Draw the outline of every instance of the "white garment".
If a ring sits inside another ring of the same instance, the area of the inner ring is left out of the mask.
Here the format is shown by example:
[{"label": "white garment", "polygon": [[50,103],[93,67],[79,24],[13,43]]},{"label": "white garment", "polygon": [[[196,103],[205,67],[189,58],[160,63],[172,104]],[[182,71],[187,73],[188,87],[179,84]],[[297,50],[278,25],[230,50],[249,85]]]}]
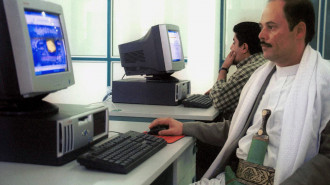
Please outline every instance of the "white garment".
[{"label": "white garment", "polygon": [[[291,175],[298,168],[303,164],[318,154],[321,133],[330,119],[330,96],[328,95],[330,88],[330,63],[322,58],[318,52],[314,50],[308,45],[305,49],[301,62],[287,99],[285,103],[282,123],[281,136],[276,165],[275,179],[274,184],[278,184],[282,182]],[[206,178],[210,178],[218,166],[223,157],[228,155],[228,150],[238,136],[244,125],[258,93],[263,83],[275,64],[271,61],[256,70],[243,89],[241,94],[239,103],[233,116],[227,140],[221,151],[204,176]]]},{"label": "white garment", "polygon": [[270,167],[275,168],[276,164],[280,140],[280,135],[281,131],[284,106],[293,83],[299,64],[287,67],[280,67],[276,66],[276,71],[271,78],[269,83],[256,112],[253,121],[253,125],[247,130],[247,134],[239,141],[239,147],[237,150],[237,156],[238,158],[246,160],[250,147],[253,135],[258,131],[261,126],[262,120],[262,110],[267,109],[271,110],[271,115],[268,120],[266,128],[267,132],[269,136],[269,142],[266,155],[265,154],[264,165]]},{"label": "white garment", "polygon": [[191,184],[189,185],[226,185],[225,180],[225,173],[223,173],[225,172],[221,173],[215,178],[211,179],[203,178],[199,181]]}]

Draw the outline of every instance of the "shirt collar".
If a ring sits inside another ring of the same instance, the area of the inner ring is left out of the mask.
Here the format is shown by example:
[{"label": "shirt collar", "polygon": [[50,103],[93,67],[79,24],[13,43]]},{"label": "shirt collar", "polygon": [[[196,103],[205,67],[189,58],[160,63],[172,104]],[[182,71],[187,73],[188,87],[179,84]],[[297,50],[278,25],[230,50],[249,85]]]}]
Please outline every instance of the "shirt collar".
[{"label": "shirt collar", "polygon": [[247,64],[252,63],[257,60],[251,60],[255,58],[257,58],[255,59],[262,57],[263,57],[263,56],[262,52],[258,52],[260,53],[256,53],[252,55],[251,55],[240,62],[235,66],[238,68],[239,68]]},{"label": "shirt collar", "polygon": [[296,74],[299,67],[299,64],[297,64],[295,65],[283,67],[280,67],[276,65],[276,72],[278,76],[289,76],[294,75]]}]

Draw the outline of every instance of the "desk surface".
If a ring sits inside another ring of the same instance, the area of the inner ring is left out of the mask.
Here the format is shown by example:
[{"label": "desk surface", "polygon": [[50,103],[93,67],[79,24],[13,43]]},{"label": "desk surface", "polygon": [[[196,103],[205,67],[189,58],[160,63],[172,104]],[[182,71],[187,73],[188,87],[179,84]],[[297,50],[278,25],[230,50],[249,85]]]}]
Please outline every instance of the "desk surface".
[{"label": "desk surface", "polygon": [[[26,164],[2,162],[0,162],[0,185],[7,185],[19,184],[32,185],[50,185],[54,184],[67,185],[79,184],[80,185],[111,185],[118,184],[122,185],[141,184],[149,184],[152,182],[168,167],[195,141],[190,137],[186,137],[172,144],[169,144],[159,152],[152,156],[146,161],[126,175],[89,170],[84,167],[79,165],[75,160],[65,165],[59,167],[51,166]],[[141,132],[147,130],[148,124],[130,122],[110,121],[110,131],[125,132],[129,130],[133,130]]]},{"label": "desk surface", "polygon": [[175,106],[153,105],[133,104],[115,103],[109,102],[104,105],[108,106],[109,110],[110,120],[111,116],[134,117],[156,118],[163,117],[173,117],[174,119],[191,120],[212,121],[220,113],[212,105],[209,109],[197,108],[189,108],[182,105]]}]

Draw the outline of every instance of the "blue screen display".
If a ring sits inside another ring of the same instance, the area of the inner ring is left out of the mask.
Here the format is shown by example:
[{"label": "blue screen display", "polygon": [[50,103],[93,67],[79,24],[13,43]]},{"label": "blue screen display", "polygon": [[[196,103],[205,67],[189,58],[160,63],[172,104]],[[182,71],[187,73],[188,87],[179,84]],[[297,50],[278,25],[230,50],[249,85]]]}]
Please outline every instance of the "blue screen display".
[{"label": "blue screen display", "polygon": [[27,25],[30,38],[35,70],[35,75],[42,75],[55,73],[64,72],[68,70],[67,63],[67,58],[64,40],[59,17],[58,15],[28,10],[25,10],[25,17]]},{"label": "blue screen display", "polygon": [[181,61],[182,59],[182,50],[181,46],[180,35],[178,31],[176,31],[168,30],[169,39],[171,51],[172,57],[172,61],[174,62]]}]

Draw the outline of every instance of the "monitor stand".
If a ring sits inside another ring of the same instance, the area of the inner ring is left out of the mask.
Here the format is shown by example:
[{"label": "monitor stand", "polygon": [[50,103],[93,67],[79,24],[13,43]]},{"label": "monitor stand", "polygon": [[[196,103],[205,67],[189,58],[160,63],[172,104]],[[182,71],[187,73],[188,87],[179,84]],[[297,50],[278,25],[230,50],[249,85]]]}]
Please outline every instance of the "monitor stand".
[{"label": "monitor stand", "polygon": [[58,113],[59,108],[55,105],[51,103],[44,101],[41,99],[35,98],[37,99],[34,98],[30,99],[26,99],[19,101],[0,101],[0,115],[7,116],[20,116],[39,115],[49,115]]}]

